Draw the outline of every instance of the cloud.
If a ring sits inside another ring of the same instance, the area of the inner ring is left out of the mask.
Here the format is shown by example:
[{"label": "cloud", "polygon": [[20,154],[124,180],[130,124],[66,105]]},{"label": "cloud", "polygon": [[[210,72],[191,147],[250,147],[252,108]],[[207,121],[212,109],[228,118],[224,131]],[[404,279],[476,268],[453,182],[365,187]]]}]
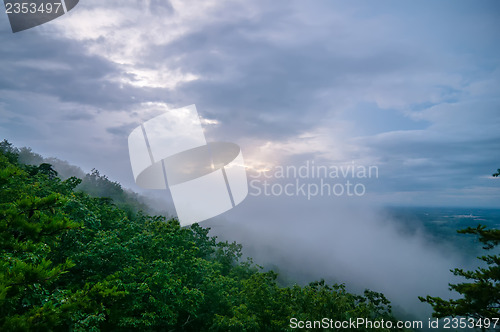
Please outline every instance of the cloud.
[{"label": "cloud", "polygon": [[221,220],[213,220],[205,225],[213,228],[212,233],[224,240],[236,241],[243,244],[246,255],[254,258],[256,263],[280,271],[285,280],[304,283],[323,278],[329,282],[345,283],[349,290],[362,293],[365,288],[384,293],[396,307],[402,307],[406,313],[421,318],[430,316],[430,307],[419,302],[418,297],[430,294],[447,298],[454,296],[448,290],[448,283],[456,281],[449,270],[456,267],[468,268],[472,265],[453,245],[444,241],[433,241],[418,225],[412,233],[403,232],[402,220],[394,220],[383,212],[371,206],[369,201],[350,201],[341,197],[325,197],[307,202],[299,197],[284,199],[280,197],[251,197],[243,203],[241,208],[232,210]]},{"label": "cloud", "polygon": [[[100,151],[113,141],[109,148],[122,151],[113,162],[100,159],[98,151],[84,156],[96,166],[110,170],[110,176],[131,184],[118,169],[128,162],[125,146],[128,129],[165,109],[160,107],[154,112],[149,105],[168,104],[168,109],[195,103],[202,116],[218,123],[206,127],[207,139],[240,141],[243,153],[256,163],[266,164],[313,159],[333,162],[354,160],[365,163],[379,163],[385,171],[385,191],[407,192],[441,187],[455,190],[469,186],[488,169],[497,167],[498,161],[490,152],[498,148],[496,100],[500,78],[498,58],[498,23],[493,14],[499,5],[487,1],[481,6],[448,3],[432,4],[390,5],[363,2],[355,4],[333,1],[319,1],[313,4],[296,1],[257,2],[227,1],[210,1],[202,3],[178,1],[131,1],[88,1],[58,20],[19,34],[2,34],[2,63],[0,73],[5,133],[27,145],[36,146],[35,140],[66,143],[53,145],[52,154],[74,154],[71,145],[85,145],[84,151],[93,151],[95,142],[101,140]],[[70,142],[65,131],[49,130],[44,121],[73,121],[70,128],[92,128],[95,133],[73,129]],[[50,110],[36,102],[47,99]],[[102,155],[117,153],[106,150]]]}]

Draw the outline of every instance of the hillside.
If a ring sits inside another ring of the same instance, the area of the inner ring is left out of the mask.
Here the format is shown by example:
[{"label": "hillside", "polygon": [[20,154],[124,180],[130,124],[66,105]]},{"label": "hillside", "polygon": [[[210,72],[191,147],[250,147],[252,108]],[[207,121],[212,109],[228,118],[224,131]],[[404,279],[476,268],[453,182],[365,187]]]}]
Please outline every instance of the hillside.
[{"label": "hillside", "polygon": [[[20,163],[18,151],[4,140],[0,153],[0,330],[5,331],[251,331],[290,331],[290,319],[307,320],[320,320],[325,317],[337,322],[361,317],[372,320],[394,320],[389,302],[382,294],[368,291],[362,296],[348,293],[343,285],[328,285],[321,281],[302,287],[297,286],[283,287],[276,282],[277,274],[273,272],[264,272],[249,259],[241,260],[241,244],[220,241],[208,235],[209,230],[196,225],[183,229],[175,219],[147,215],[123,201],[116,205],[112,198],[93,197],[76,189],[82,180],[74,177],[61,180],[54,169],[47,162],[37,166]],[[122,188],[115,182],[117,193]]]}]

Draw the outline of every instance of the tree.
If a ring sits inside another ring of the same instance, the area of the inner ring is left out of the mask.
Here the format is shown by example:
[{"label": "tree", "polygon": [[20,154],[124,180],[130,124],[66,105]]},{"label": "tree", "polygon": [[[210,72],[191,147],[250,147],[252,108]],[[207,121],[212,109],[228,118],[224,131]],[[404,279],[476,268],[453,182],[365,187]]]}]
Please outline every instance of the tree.
[{"label": "tree", "polygon": [[[433,316],[440,318],[450,316],[454,317],[459,316],[475,318],[475,319],[496,318],[500,317],[500,254],[488,254],[477,258],[485,263],[486,267],[481,267],[473,271],[465,271],[462,269],[456,269],[452,270],[454,275],[463,277],[470,281],[457,284],[450,284],[450,290],[457,291],[463,297],[455,300],[444,300],[438,297],[427,296],[418,298],[423,302],[427,302],[432,306],[434,311]],[[500,242],[500,229],[488,229],[483,225],[479,225],[474,228],[470,227],[466,229],[457,231],[461,234],[471,234],[477,236],[479,241],[483,244],[483,249],[490,252],[496,248]],[[493,174],[494,178],[500,176],[500,168],[497,173]]]},{"label": "tree", "polygon": [[[52,190],[55,186],[62,190],[69,184],[50,180],[48,176],[41,171],[29,173],[11,163],[18,158],[12,158],[12,151],[7,151],[7,157],[0,153],[0,330],[11,331],[35,329],[40,330],[52,330],[58,318],[63,316],[64,305],[57,305],[67,290],[55,286],[59,278],[74,265],[69,258],[58,262],[53,261],[50,256],[57,247],[61,235],[71,229],[80,225],[70,219],[62,207],[68,202],[65,196]],[[52,184],[52,189],[48,185],[49,180]]]},{"label": "tree", "polygon": [[94,197],[101,193],[111,193],[119,199],[125,197],[121,186],[95,171],[87,177],[86,184],[91,195],[74,189],[83,181],[74,177],[62,182],[50,164],[26,165],[19,162],[18,150],[5,141],[0,143],[0,331],[258,331],[288,331],[290,318],[319,319],[326,317],[336,320],[362,317],[373,321],[393,319],[389,302],[380,294],[368,291],[362,296],[348,293],[343,285],[328,285],[323,281],[301,287],[297,285],[286,287],[277,282],[277,274],[271,271],[264,272],[250,260],[242,260],[242,246],[236,243],[222,242],[208,235],[210,230],[195,224],[190,227],[181,227],[178,220],[136,212],[124,199],[119,205],[113,197]]}]

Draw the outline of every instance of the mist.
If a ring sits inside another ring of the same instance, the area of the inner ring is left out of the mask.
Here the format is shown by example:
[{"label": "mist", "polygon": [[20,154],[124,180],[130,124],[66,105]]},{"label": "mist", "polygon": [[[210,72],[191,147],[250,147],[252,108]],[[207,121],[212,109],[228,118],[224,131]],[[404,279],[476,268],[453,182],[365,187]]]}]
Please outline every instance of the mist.
[{"label": "mist", "polygon": [[[308,196],[260,195],[249,194],[243,203],[223,215],[200,223],[204,227],[210,227],[212,235],[223,241],[242,243],[244,257],[251,257],[255,263],[279,273],[280,281],[287,284],[296,283],[303,285],[322,278],[331,283],[344,283],[349,291],[361,294],[366,289],[381,292],[390,300],[399,318],[412,317],[423,319],[430,316],[432,312],[430,305],[418,301],[418,296],[432,295],[446,298],[455,297],[448,289],[448,284],[459,280],[449,270],[456,268],[476,268],[475,257],[465,254],[459,243],[452,243],[448,240],[438,239],[418,224],[409,225],[395,218],[369,195],[365,196]],[[168,191],[145,190],[139,195],[128,190],[129,194],[147,206],[148,213],[164,215],[168,218],[175,217],[175,208]],[[70,176],[84,177],[81,169],[57,158],[45,158],[28,148],[20,148],[20,161],[30,164],[37,165],[43,162],[51,163],[64,179]]]},{"label": "mist", "polygon": [[473,261],[462,253],[451,243],[434,241],[431,235],[420,229],[410,232],[400,223],[366,200],[349,201],[338,199],[325,204],[325,198],[312,201],[295,198],[266,197],[248,198],[240,207],[226,214],[224,219],[214,220],[201,224],[212,228],[211,233],[221,240],[235,241],[243,245],[245,255],[253,258],[255,263],[278,271],[287,282],[308,283],[322,278],[329,282],[345,283],[348,290],[359,293],[367,289],[383,293],[391,302],[400,315],[422,318],[430,317],[432,311],[429,305],[419,301],[418,296],[432,295],[447,298],[454,297],[448,289],[448,283],[457,281],[449,269],[472,266]]},{"label": "mist", "polygon": [[[416,218],[412,224],[397,219],[369,194],[365,196],[313,196],[259,195],[249,194],[245,201],[225,214],[200,223],[201,227],[211,227],[210,234],[223,241],[242,243],[244,257],[251,257],[256,264],[279,273],[279,281],[285,284],[297,283],[303,285],[323,278],[330,283],[344,283],[349,291],[360,294],[366,289],[383,293],[392,303],[394,311],[399,319],[426,319],[432,312],[430,305],[418,301],[418,296],[432,295],[447,298],[456,296],[448,290],[448,284],[459,281],[449,270],[456,268],[472,269],[478,266],[475,257],[464,250],[460,243],[453,243],[448,239],[441,239],[422,227]],[[164,215],[168,218],[175,217],[175,208],[168,191],[145,190],[140,195],[126,189],[130,196],[146,205],[148,213]],[[45,158],[28,148],[20,148],[20,161],[34,165],[47,161],[65,178],[71,176],[84,177],[81,169],[57,158]]]}]

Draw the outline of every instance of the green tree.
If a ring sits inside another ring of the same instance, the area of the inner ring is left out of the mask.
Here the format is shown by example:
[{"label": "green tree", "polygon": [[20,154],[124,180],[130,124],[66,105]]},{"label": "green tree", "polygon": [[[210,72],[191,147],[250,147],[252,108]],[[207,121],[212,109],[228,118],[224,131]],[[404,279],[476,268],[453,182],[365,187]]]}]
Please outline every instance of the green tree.
[{"label": "green tree", "polygon": [[[95,171],[86,178],[86,190],[94,195],[75,190],[83,180],[72,177],[62,182],[50,164],[26,165],[19,162],[19,150],[6,141],[0,143],[0,331],[288,331],[290,318],[317,319],[328,317],[338,320],[361,317],[373,320],[393,319],[389,302],[380,294],[368,291],[362,296],[347,293],[343,285],[328,285],[323,281],[301,287],[297,285],[285,287],[277,282],[277,273],[263,271],[249,259],[242,260],[242,246],[236,243],[222,242],[208,235],[210,230],[195,224],[190,227],[180,227],[179,220],[147,215],[130,206],[121,186]],[[107,197],[98,197],[103,193],[113,193]]]},{"label": "green tree", "polygon": [[[52,251],[56,250],[61,234],[80,225],[72,221],[61,208],[67,203],[67,199],[61,194],[53,192],[47,185],[50,180],[47,175],[30,168],[29,173],[10,163],[17,159],[0,154],[0,330],[25,330],[30,328],[43,329],[51,329],[61,312],[55,300],[61,293],[55,291],[54,286],[59,278],[74,265],[69,258],[55,263],[50,257]],[[53,186],[63,190],[70,187],[70,183],[52,182]]]},{"label": "green tree", "polygon": [[[457,276],[463,277],[469,281],[467,282],[455,284],[450,284],[450,289],[455,291],[463,296],[455,300],[445,300],[439,297],[426,296],[425,298],[419,297],[420,301],[429,303],[433,308],[433,316],[440,318],[450,316],[454,317],[457,316],[469,317],[479,319],[500,317],[500,257],[498,253],[478,257],[486,267],[481,267],[473,271],[466,271],[462,269],[456,269],[452,270],[453,274]],[[490,252],[495,250],[500,242],[500,229],[488,229],[483,225],[478,225],[476,228],[470,227],[466,229],[458,231],[458,233],[475,235],[482,244],[484,249]],[[500,169],[492,175],[496,177],[500,176]]]},{"label": "green tree", "polygon": [[[462,269],[456,269],[452,270],[454,275],[463,277],[471,281],[457,284],[450,284],[450,289],[459,293],[464,297],[454,300],[444,300],[438,297],[427,296],[426,298],[419,297],[421,301],[430,303],[434,310],[433,316],[437,317],[456,316],[470,317],[478,319],[489,318],[496,318],[500,317],[500,259],[499,254],[480,256],[480,260],[486,263],[486,267],[482,267],[472,271],[465,271]],[[500,240],[500,230],[494,229],[486,229],[484,225],[479,225],[475,228],[468,228],[458,232],[464,234],[473,234],[478,236],[480,242],[484,243],[484,249],[491,250],[497,246]]]}]

